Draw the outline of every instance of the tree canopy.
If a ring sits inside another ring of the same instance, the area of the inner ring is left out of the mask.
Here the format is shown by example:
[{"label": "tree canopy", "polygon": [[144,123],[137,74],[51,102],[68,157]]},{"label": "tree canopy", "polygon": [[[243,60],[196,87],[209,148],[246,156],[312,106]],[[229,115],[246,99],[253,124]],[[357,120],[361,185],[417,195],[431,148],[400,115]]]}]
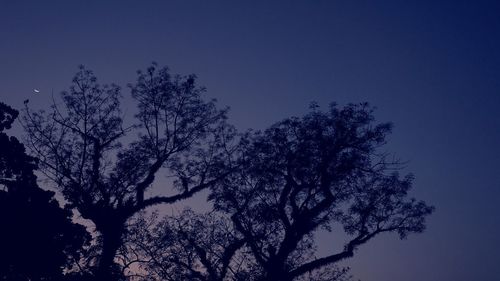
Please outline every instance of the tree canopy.
[{"label": "tree canopy", "polygon": [[[245,139],[240,159],[242,168],[217,186],[211,196],[215,203],[215,208],[230,216],[236,230],[245,240],[257,267],[262,271],[258,280],[294,280],[314,271],[320,270],[352,256],[357,248],[379,234],[386,232],[397,232],[402,239],[409,234],[422,232],[425,227],[425,218],[434,210],[424,202],[407,197],[412,184],[413,175],[400,176],[397,171],[401,164],[396,161],[391,161],[381,149],[392,127],[390,123],[375,123],[372,108],[366,104],[348,105],[342,108],[332,104],[327,112],[323,112],[313,105],[311,112],[300,118],[289,118]],[[340,228],[351,237],[342,251],[323,257],[315,257],[315,242],[314,235],[320,228],[331,232]]]},{"label": "tree canopy", "polygon": [[80,259],[84,245],[88,242],[90,237],[83,226],[72,222],[72,212],[68,209],[64,209],[60,207],[52,192],[43,190],[38,187],[34,173],[37,166],[36,159],[27,155],[23,146],[15,137],[10,137],[2,131],[10,128],[19,112],[0,102],[0,222],[2,226],[0,233],[0,280],[61,280],[63,276],[63,270],[71,270]]},{"label": "tree canopy", "polygon": [[[365,103],[342,106],[332,104],[324,111],[314,104],[305,116],[288,118],[262,131],[237,132],[227,121],[227,108],[218,109],[214,100],[204,98],[205,88],[197,85],[195,75],[182,76],[170,74],[170,69],[153,64],[144,71],[139,71],[135,82],[127,85],[137,106],[134,121],[125,125],[121,102],[121,88],[114,84],[100,85],[93,72],[81,67],[72,81],[72,85],[48,111],[33,111],[27,104],[23,120],[29,148],[39,160],[41,171],[55,183],[70,206],[95,226],[96,238],[90,250],[79,264],[90,280],[197,280],[201,281],[246,280],[255,281],[330,280],[341,281],[350,279],[349,271],[339,263],[352,257],[358,248],[382,233],[397,233],[402,239],[413,233],[421,233],[425,228],[425,220],[433,211],[433,207],[410,196],[413,178],[411,174],[404,174],[401,163],[393,158],[383,149],[393,125],[376,121],[372,107]],[[187,210],[176,215],[148,216],[145,211],[160,204],[171,204],[188,198],[203,190],[208,190],[207,206],[214,207],[209,213],[200,214]],[[330,232],[332,239],[347,237],[342,250],[318,256],[316,235],[321,231]],[[151,192],[159,174],[171,179]],[[15,119],[14,113],[7,111],[0,116],[7,120]]]},{"label": "tree canopy", "polygon": [[[129,218],[150,206],[173,203],[188,198],[223,178],[228,172],[224,169],[228,151],[226,144],[233,136],[233,129],[226,124],[226,109],[217,109],[214,100],[205,101],[201,96],[206,90],[196,85],[196,77],[192,75],[186,76],[172,75],[167,68],[159,68],[154,63],[145,72],[139,71],[136,82],[128,85],[138,108],[134,123],[124,127],[120,103],[122,97],[120,88],[116,85],[100,85],[92,72],[81,67],[73,79],[71,88],[61,94],[62,104],[54,103],[50,111],[32,112],[27,105],[23,123],[29,140],[28,145],[38,158],[43,172],[57,184],[66,199],[86,219],[91,220],[99,234],[100,253],[96,259],[89,262],[98,279],[120,279],[120,271],[114,261],[117,251],[122,244],[122,238],[126,231],[126,223]],[[162,188],[163,195],[146,197],[146,193],[160,172],[173,179],[174,188]],[[135,135],[135,140],[129,141],[131,135]]]},{"label": "tree canopy", "polygon": [[[413,178],[411,174],[400,176],[402,165],[382,150],[392,127],[391,123],[376,123],[372,108],[367,104],[353,104],[342,107],[332,104],[325,113],[313,105],[311,112],[302,117],[289,118],[279,122],[262,132],[250,132],[242,137],[237,152],[238,169],[216,184],[209,197],[214,205],[214,211],[202,216],[187,210],[178,216],[168,218],[147,234],[150,245],[136,240],[135,249],[150,258],[145,262],[148,272],[154,272],[164,280],[288,280],[350,280],[348,268],[340,266],[340,262],[352,257],[357,248],[383,233],[396,232],[402,240],[412,233],[421,233],[425,228],[425,220],[434,208],[409,196]],[[318,257],[316,235],[320,231],[330,232],[330,238],[347,237],[342,250]]]}]

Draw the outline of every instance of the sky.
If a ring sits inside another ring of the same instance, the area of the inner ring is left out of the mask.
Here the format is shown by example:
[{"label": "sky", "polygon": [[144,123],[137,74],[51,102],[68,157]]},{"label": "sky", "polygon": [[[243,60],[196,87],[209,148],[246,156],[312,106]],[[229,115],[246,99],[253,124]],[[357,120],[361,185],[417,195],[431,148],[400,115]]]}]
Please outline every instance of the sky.
[{"label": "sky", "polygon": [[[102,82],[114,82],[123,86],[134,80],[136,70],[145,68],[153,61],[169,66],[174,73],[198,75],[200,83],[208,88],[207,96],[219,99],[217,104],[231,106],[230,121],[242,130],[249,128],[262,129],[286,117],[304,114],[313,100],[324,106],[330,103],[369,102],[377,108],[376,115],[378,121],[391,121],[396,125],[386,149],[408,162],[407,169],[416,175],[414,195],[436,206],[436,212],[429,218],[426,232],[401,241],[394,235],[385,235],[362,247],[348,263],[355,277],[365,281],[408,280],[444,281],[497,280],[500,273],[500,113],[500,1],[399,1],[395,0],[373,1],[304,1],[148,1],[46,1],[0,0],[0,101],[20,109],[28,97],[32,105],[43,107],[50,103],[50,93],[66,89],[81,63],[92,69]],[[318,239],[324,252],[333,246],[332,237],[322,234]],[[133,104],[125,103],[132,113]],[[14,134],[20,136],[21,130],[15,129]]]}]

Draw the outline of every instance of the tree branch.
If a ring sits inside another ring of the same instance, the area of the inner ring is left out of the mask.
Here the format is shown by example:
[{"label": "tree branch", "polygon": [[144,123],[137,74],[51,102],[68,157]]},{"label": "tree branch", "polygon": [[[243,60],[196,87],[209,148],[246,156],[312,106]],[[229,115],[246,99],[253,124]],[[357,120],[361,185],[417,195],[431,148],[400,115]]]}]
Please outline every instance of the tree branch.
[{"label": "tree branch", "polygon": [[317,259],[308,263],[304,264],[293,270],[289,274],[290,278],[295,278],[303,274],[333,263],[352,257],[357,247],[365,243],[378,234],[382,232],[381,230],[378,230],[366,235],[361,234],[352,240],[347,244],[342,252],[325,257]]}]

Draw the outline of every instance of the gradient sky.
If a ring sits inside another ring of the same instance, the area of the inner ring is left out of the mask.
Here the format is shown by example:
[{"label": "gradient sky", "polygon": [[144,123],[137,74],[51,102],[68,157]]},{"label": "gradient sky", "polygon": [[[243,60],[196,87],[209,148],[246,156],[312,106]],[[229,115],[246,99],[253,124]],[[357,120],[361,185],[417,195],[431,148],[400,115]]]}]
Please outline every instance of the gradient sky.
[{"label": "gradient sky", "polygon": [[[50,92],[66,89],[79,64],[83,64],[94,70],[100,81],[124,85],[134,79],[136,70],[145,67],[153,60],[181,74],[195,73],[208,89],[208,95],[231,107],[230,120],[240,128],[263,128],[285,117],[305,113],[311,100],[325,105],[332,101],[340,103],[367,101],[378,107],[376,114],[379,121],[394,121],[395,130],[386,149],[409,161],[408,169],[416,175],[414,195],[438,207],[424,234],[411,236],[406,241],[399,241],[396,235],[386,235],[361,248],[349,263],[355,276],[365,281],[403,280],[408,281],[468,281],[473,280],[494,281],[500,278],[500,103],[500,1],[402,1],[398,0],[368,1],[119,1],[40,1],[0,0],[0,100],[20,109],[25,98],[41,107],[50,102]],[[328,237],[321,235],[321,249],[333,247]],[[40,94],[33,94],[33,88],[40,89]]]}]

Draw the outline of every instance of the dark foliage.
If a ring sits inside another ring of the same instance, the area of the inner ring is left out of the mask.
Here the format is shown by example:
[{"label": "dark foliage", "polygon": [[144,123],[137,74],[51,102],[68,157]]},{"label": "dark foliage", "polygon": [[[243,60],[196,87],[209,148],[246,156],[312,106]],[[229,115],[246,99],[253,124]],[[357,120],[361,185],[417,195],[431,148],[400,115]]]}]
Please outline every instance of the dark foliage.
[{"label": "dark foliage", "polygon": [[[231,216],[235,229],[244,239],[260,272],[256,280],[293,280],[302,278],[313,272],[324,269],[352,256],[357,248],[379,234],[386,232],[397,232],[402,239],[409,234],[421,232],[425,229],[424,219],[434,210],[423,202],[408,197],[413,177],[409,175],[402,177],[398,174],[399,163],[390,160],[379,150],[391,128],[389,123],[376,124],[370,107],[365,103],[342,108],[332,105],[328,112],[322,112],[313,106],[312,112],[301,118],[290,118],[276,124],[262,133],[256,133],[244,139],[240,158],[241,169],[219,184],[211,196],[217,209]],[[320,258],[315,257],[315,245],[314,234],[321,229],[332,231],[341,228],[351,237],[342,251]],[[308,281],[316,278],[309,276]]]},{"label": "dark foliage", "polygon": [[[114,261],[118,250],[122,246],[128,218],[153,205],[173,203],[189,197],[221,180],[228,172],[224,169],[228,150],[225,144],[232,138],[233,130],[225,122],[227,110],[217,110],[214,101],[204,101],[202,97],[205,89],[196,85],[194,75],[184,77],[170,74],[167,68],[159,68],[154,64],[144,72],[139,71],[137,81],[129,85],[134,99],[137,103],[136,123],[124,128],[120,104],[122,90],[116,85],[100,85],[91,71],[81,68],[74,78],[69,92],[62,92],[62,104],[53,104],[51,112],[31,112],[27,106],[23,123],[28,135],[28,145],[40,161],[42,171],[57,184],[65,197],[85,219],[92,221],[99,233],[97,258],[88,261],[98,279],[113,280],[123,278],[121,271]],[[150,197],[146,196],[159,172],[173,179],[174,188],[162,188],[162,195]],[[132,133],[137,137],[132,141],[128,135]],[[128,145],[123,145],[120,141],[126,141]]]},{"label": "dark foliage", "polygon": [[[413,176],[400,176],[398,172],[402,167],[398,161],[391,160],[381,150],[392,127],[387,123],[376,124],[371,108],[365,103],[342,108],[332,105],[326,113],[315,108],[302,118],[290,118],[276,124],[263,132],[249,133],[242,138],[235,157],[238,169],[215,185],[210,196],[216,210],[204,215],[185,210],[178,216],[165,218],[158,224],[144,217],[137,221],[130,233],[129,246],[136,258],[128,261],[138,262],[145,273],[141,280],[197,280],[201,281],[246,280],[278,280],[338,281],[351,280],[349,269],[340,266],[340,262],[353,256],[357,248],[382,233],[394,232],[404,239],[408,234],[423,232],[426,218],[434,208],[408,196]],[[319,231],[330,231],[332,239],[347,237],[343,250],[318,258],[315,236]]]},{"label": "dark foliage", "polygon": [[[196,76],[171,75],[168,69],[153,65],[144,72],[139,71],[137,81],[129,86],[133,98],[137,104],[136,122],[124,127],[120,105],[121,90],[117,85],[101,86],[92,72],[82,67],[73,80],[73,85],[68,92],[62,92],[62,103],[54,102],[50,112],[33,112],[27,106],[23,123],[28,135],[28,145],[38,158],[43,172],[55,182],[70,205],[95,225],[97,239],[86,256],[80,271],[65,277],[74,280],[107,280],[290,281],[294,280],[335,281],[351,280],[348,269],[341,267],[339,263],[353,256],[357,248],[383,233],[397,233],[401,239],[424,230],[426,217],[432,213],[433,207],[410,197],[413,175],[400,175],[401,163],[391,159],[381,150],[392,127],[390,123],[376,123],[372,108],[366,104],[348,105],[342,108],[332,104],[327,111],[320,111],[317,106],[311,106],[311,112],[300,118],[289,118],[262,132],[250,132],[240,136],[226,122],[226,109],[218,111],[214,101],[205,101],[202,97],[205,89],[196,85]],[[205,189],[210,189],[209,201],[215,206],[212,212],[202,215],[189,211],[162,219],[146,215],[146,209],[159,204],[171,204],[188,198]],[[318,258],[315,235],[320,231],[342,233],[341,237],[347,237],[342,250]],[[158,174],[166,175],[172,181],[154,192],[155,196],[149,195]],[[7,174],[18,170],[16,163],[6,163],[4,168]],[[0,117],[4,120],[13,120],[17,113],[6,111]],[[32,175],[33,165],[25,174]],[[25,212],[30,209],[17,203]]]},{"label": "dark foliage", "polygon": [[[137,221],[131,233],[134,233],[129,242],[136,259],[131,259],[130,262],[138,262],[143,273],[138,280],[166,280],[221,281],[225,280],[242,281],[260,280],[263,274],[262,270],[256,263],[245,237],[235,229],[230,219],[214,212],[203,214],[197,214],[190,210],[185,210],[178,216],[166,218],[151,228],[146,227],[151,223],[151,218],[143,218]],[[299,280],[334,281],[342,281],[351,280],[347,269],[331,266],[307,275]]]},{"label": "dark foliage", "polygon": [[36,160],[25,153],[24,147],[16,138],[7,136],[2,130],[10,128],[12,123],[17,116],[17,111],[0,102],[0,222],[2,227],[0,231],[0,280],[61,280],[63,276],[63,269],[71,269],[80,258],[81,250],[90,237],[83,226],[71,222],[72,214],[70,210],[61,208],[54,198],[54,193],[40,189],[37,185],[35,176],[33,172],[36,167]]},{"label": "dark foliage", "polygon": [[154,223],[151,217],[143,217],[135,222],[128,241],[128,250],[133,252],[136,258],[130,261],[139,263],[142,271],[146,273],[142,280],[187,280],[200,281],[233,280],[248,280],[240,278],[247,271],[245,259],[250,258],[243,250],[245,240],[233,230],[231,221],[214,213],[201,215],[189,210],[185,210],[178,216],[167,216],[158,223]]}]

